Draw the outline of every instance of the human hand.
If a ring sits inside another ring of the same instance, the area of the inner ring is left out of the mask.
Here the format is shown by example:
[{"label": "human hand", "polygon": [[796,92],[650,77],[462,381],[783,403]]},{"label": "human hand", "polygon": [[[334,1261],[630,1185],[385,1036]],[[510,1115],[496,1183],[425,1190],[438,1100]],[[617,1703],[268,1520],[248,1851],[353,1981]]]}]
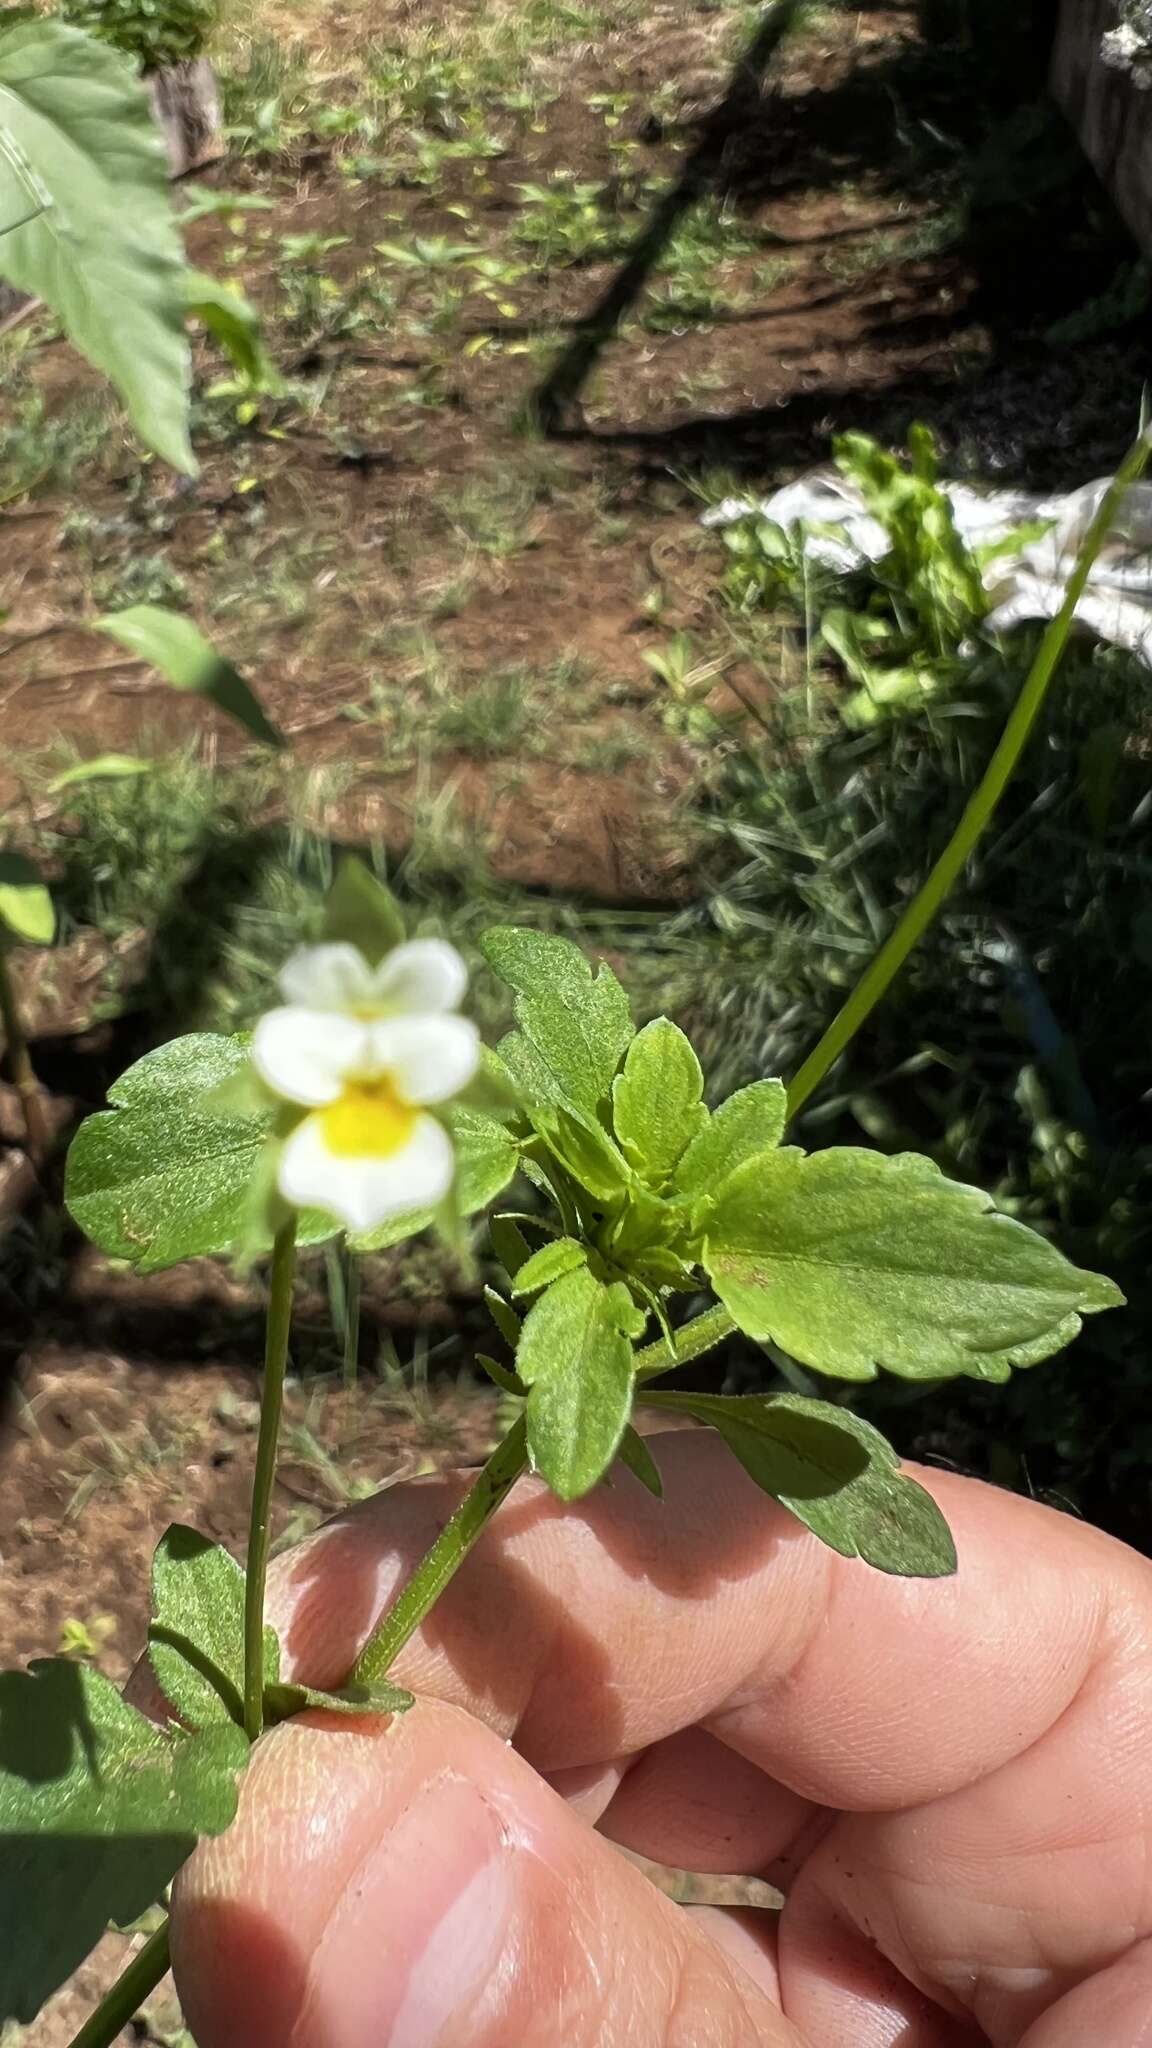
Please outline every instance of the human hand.
[{"label": "human hand", "polygon": [[[272,1731],[252,1759],[235,1828],[200,1847],[178,1882],[172,1931],[178,1987],[199,2048],[828,2048],[1148,2048],[1152,2029],[1152,1566],[1087,1526],[971,1481],[921,1473],[953,1525],[961,1565],[951,1582],[894,1580],[834,1556],[746,1479],[710,1432],[662,1436],[663,1505],[624,1474],[572,1510],[525,1483],[500,1513],[395,1669],[421,1700],[391,1724],[305,1715]],[[338,1683],[387,1599],[432,1539],[464,1487],[440,1479],[382,1493],[281,1560],[269,1598],[291,1676]],[[781,1916],[674,1907],[605,1838],[690,1869],[766,1875],[788,1893]]]}]

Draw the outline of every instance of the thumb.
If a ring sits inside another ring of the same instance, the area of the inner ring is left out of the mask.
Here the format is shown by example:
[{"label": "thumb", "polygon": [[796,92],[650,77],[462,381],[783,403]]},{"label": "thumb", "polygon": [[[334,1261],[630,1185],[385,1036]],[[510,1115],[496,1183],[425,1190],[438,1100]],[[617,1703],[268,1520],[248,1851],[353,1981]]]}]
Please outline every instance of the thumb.
[{"label": "thumb", "polygon": [[458,1708],[427,1700],[391,1722],[308,1715],[283,1725],[259,1745],[246,1777],[238,1821],[227,1835],[202,1845],[180,1875],[173,1914],[173,1964],[188,2023],[201,2048],[475,2048],[614,2048],[748,2047],[799,2048],[799,2038],[749,1977],[711,1942],[692,1916],[668,1902],[495,1735]]}]

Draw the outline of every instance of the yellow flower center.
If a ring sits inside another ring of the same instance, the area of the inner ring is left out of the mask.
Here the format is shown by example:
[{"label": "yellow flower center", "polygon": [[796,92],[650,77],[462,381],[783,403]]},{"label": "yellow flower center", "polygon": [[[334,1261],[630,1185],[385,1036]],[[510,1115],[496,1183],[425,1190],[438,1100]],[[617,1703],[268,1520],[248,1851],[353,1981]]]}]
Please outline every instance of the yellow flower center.
[{"label": "yellow flower center", "polygon": [[330,1152],[339,1157],[386,1157],[402,1149],[410,1138],[420,1112],[401,1099],[387,1075],[375,1078],[348,1082],[339,1098],[319,1112],[325,1144]]}]

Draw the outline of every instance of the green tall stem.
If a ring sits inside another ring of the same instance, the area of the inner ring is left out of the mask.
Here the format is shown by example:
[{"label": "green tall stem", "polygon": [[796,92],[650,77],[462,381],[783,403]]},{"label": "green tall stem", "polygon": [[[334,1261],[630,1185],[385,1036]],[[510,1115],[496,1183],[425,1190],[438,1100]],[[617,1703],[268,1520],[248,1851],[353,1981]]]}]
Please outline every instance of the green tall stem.
[{"label": "green tall stem", "polygon": [[163,1978],[170,1965],[169,1921],[165,1920],[130,1961],[96,2009],[74,2037],[69,2048],[110,2048]]},{"label": "green tall stem", "polygon": [[361,1300],[361,1272],[359,1256],[347,1243],[343,1248],[344,1272],[343,1375],[345,1387],[351,1389],[355,1387],[358,1373]]},{"label": "green tall stem", "polygon": [[1142,473],[1152,453],[1152,442],[1145,432],[1130,452],[1103,498],[1081,546],[1060,611],[1049,626],[981,782],[968,803],[956,831],[925,882],[790,1085],[788,1099],[790,1114],[795,1114],[816,1089],[863,1026],[938,913],[991,820],[1020,761],[1070,637],[1076,608],[1126,492]]},{"label": "green tall stem", "polygon": [[520,1416],[492,1454],[452,1516],[376,1626],[349,1676],[352,1683],[370,1684],[386,1675],[398,1654],[427,1615],[527,1466],[526,1425]]},{"label": "green tall stem", "polygon": [[0,1017],[6,1042],[9,1064],[20,1105],[28,1155],[35,1167],[43,1165],[50,1147],[50,1137],[39,1084],[34,1071],[11,972],[7,948],[0,938]]},{"label": "green tall stem", "polygon": [[265,1365],[251,1506],[245,1588],[244,1645],[244,1728],[251,1742],[258,1740],[263,1728],[264,1650],[264,1608],[270,1541],[271,1506],[275,1477],[291,1319],[296,1252],[296,1214],[276,1235],[273,1251],[266,1331]]}]

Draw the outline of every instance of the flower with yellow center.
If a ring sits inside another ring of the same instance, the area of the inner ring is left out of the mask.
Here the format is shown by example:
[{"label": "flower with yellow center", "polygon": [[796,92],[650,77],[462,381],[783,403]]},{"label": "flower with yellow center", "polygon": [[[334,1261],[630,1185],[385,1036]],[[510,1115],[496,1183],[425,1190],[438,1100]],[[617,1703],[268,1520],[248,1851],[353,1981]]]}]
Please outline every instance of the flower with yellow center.
[{"label": "flower with yellow center", "polygon": [[427,1106],[447,1102],[474,1078],[481,1054],[476,1025],[455,1013],[466,989],[467,971],[459,952],[443,941],[427,939],[400,944],[375,967],[350,943],[332,943],[301,949],[290,958],[279,980],[286,1004],[264,1015],[255,1029],[251,1058],[264,1083],[280,1097],[309,1111],[284,1142],[278,1173],[279,1192],[294,1206],[320,1208],[338,1217],[350,1230],[370,1231],[390,1216],[434,1206],[449,1192],[456,1166],[451,1138]]}]

